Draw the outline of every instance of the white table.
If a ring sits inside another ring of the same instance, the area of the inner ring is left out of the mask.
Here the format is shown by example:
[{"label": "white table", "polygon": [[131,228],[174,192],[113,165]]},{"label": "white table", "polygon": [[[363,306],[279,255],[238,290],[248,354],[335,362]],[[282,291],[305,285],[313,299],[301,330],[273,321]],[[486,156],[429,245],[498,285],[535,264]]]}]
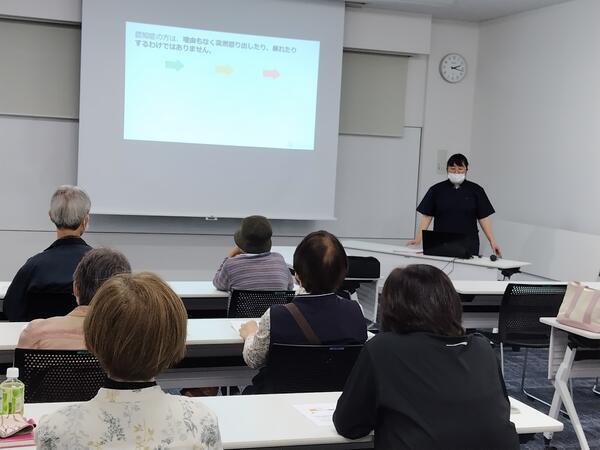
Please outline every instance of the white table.
[{"label": "white table", "polygon": [[[340,392],[325,392],[320,393],[258,395],[248,396],[210,397],[196,399],[211,408],[218,416],[222,441],[224,449],[289,447],[310,449],[325,448],[363,448],[372,444],[372,436],[353,441],[344,438],[337,434],[332,424],[328,426],[318,426],[300,413],[293,405],[324,403],[336,403]],[[511,419],[519,434],[527,434],[562,431],[564,424],[516,400],[511,398]],[[38,421],[42,415],[50,413],[68,403],[46,403],[44,404],[28,404],[25,408],[25,415]]]},{"label": "white table", "polygon": [[[182,298],[228,298],[228,292],[220,291],[213,286],[212,281],[169,281],[168,283],[175,292]],[[0,298],[4,298],[11,281],[0,281]]]},{"label": "white table", "polygon": [[[190,367],[170,369],[160,374],[157,380],[164,389],[199,387],[249,385],[258,371],[246,366],[242,358],[243,341],[238,332],[240,322],[260,319],[188,319],[188,329],[186,343],[186,358],[199,358],[203,363],[201,367]],[[20,332],[28,324],[21,322],[0,322],[0,363],[12,363],[14,351],[17,345]],[[368,333],[370,339],[374,334]]]},{"label": "white table", "polygon": [[[241,319],[188,319],[187,347],[186,358],[201,358],[212,363],[209,367],[172,369],[166,371],[158,377],[162,388],[178,388],[229,385],[248,385],[257,371],[246,366],[241,359],[243,341],[232,324],[238,324]],[[21,322],[0,322],[0,363],[11,363],[20,332],[28,324]],[[233,359],[232,365],[221,365],[224,359]]]},{"label": "white table", "polygon": [[[480,281],[456,280],[453,280],[453,285],[459,294],[470,295],[498,295],[502,296],[509,283],[513,283],[533,285],[546,285],[550,284],[557,285],[565,285],[569,283],[565,281],[554,281],[550,280],[544,281]],[[600,289],[600,282],[582,282],[582,284],[588,286],[593,289]]]},{"label": "white table", "polygon": [[[183,300],[188,311],[203,310],[217,311],[218,310],[226,310],[227,308],[229,293],[215,289],[211,281],[170,281],[168,283],[171,287]],[[0,312],[3,310],[2,305],[7,290],[11,282],[9,281],[0,281]]]},{"label": "white table", "polygon": [[[554,379],[555,392],[549,414],[552,418],[557,418],[562,404],[565,406],[582,450],[589,450],[589,446],[575,408],[568,384],[570,378],[591,378],[600,376],[600,360],[594,360],[574,361],[577,349],[571,349],[568,345],[568,335],[572,334],[595,340],[600,340],[600,333],[595,333],[561,324],[554,318],[541,318],[540,322],[552,326],[549,351],[548,372],[548,379]],[[552,434],[548,431],[547,438],[551,438]]]},{"label": "white table", "polygon": [[[461,296],[471,296],[475,297],[473,301],[463,301],[463,325],[467,328],[479,328],[483,329],[494,328],[498,327],[498,317],[499,307],[501,303],[502,297],[510,281],[492,281],[478,280],[474,281],[464,280],[452,280],[454,287]],[[568,282],[560,281],[562,282],[547,280],[549,281],[525,281],[511,282],[513,283],[535,285],[566,285]],[[600,289],[600,282],[583,282],[583,284],[595,289]]]},{"label": "white table", "polygon": [[342,243],[346,250],[348,255],[357,256],[374,256],[381,262],[381,276],[386,278],[393,269],[411,264],[429,264],[444,270],[452,280],[497,280],[502,270],[518,269],[531,263],[504,259],[492,261],[487,257],[466,259],[461,259],[427,255],[417,252],[415,248],[410,247],[351,240],[343,240]]}]

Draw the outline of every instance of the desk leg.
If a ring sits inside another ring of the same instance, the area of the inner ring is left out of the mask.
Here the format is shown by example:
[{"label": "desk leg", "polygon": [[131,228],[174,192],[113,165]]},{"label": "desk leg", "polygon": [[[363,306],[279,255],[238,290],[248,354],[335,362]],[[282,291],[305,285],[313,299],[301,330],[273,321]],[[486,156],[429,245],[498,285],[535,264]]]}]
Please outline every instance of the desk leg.
[{"label": "desk leg", "polygon": [[[564,404],[574,429],[582,450],[589,450],[589,446],[575,408],[568,384],[576,350],[567,347],[563,360],[556,374],[554,382],[555,392],[549,414],[550,417],[557,419],[560,410],[561,402]],[[553,433],[545,433],[544,435],[547,439],[551,439]]]}]

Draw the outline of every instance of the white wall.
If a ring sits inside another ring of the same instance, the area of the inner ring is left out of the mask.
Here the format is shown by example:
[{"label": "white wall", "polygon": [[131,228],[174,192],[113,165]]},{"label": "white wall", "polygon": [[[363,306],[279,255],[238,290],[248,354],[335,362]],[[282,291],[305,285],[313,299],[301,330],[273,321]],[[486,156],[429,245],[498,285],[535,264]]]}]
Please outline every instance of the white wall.
[{"label": "white wall", "polygon": [[[433,21],[432,26],[431,51],[428,60],[427,78],[419,185],[419,199],[423,196],[431,185],[445,178],[445,166],[442,174],[437,172],[436,167],[438,150],[445,150],[448,156],[454,153],[462,153],[468,156],[471,152],[471,138],[475,82],[477,75],[478,41],[478,24],[459,22]],[[453,84],[445,82],[441,77],[438,69],[441,58],[448,53],[460,53],[466,58],[468,69],[466,76],[461,83]],[[472,179],[479,180],[481,175],[477,167],[473,165],[470,175]]]},{"label": "white wall", "polygon": [[[408,73],[406,111],[406,126],[423,128],[424,139],[421,156],[420,187],[427,186],[439,179],[435,172],[435,155],[438,148],[469,153],[477,41],[477,25],[448,22],[432,22],[429,16],[363,9],[350,11],[346,29],[345,46],[350,47],[389,52],[411,54]],[[90,233],[85,236],[92,245],[108,245],[120,248],[130,257],[135,268],[153,270],[171,279],[208,279],[231,243],[231,232],[236,226],[232,223],[223,224],[222,231],[193,219],[173,222],[163,218],[111,218],[109,223],[103,217],[94,217]],[[23,164],[66,164],[64,174],[58,179],[29,180],[26,173],[14,173],[15,189],[31,189],[31,204],[14,206],[39,210],[39,218],[32,228],[16,222],[0,231],[0,246],[3,250],[0,260],[0,279],[9,279],[28,256],[44,248],[54,239],[50,223],[46,221],[46,202],[53,185],[74,182],[72,164],[76,156],[76,137],[61,132],[64,128],[76,128],[76,123],[42,123],[26,118],[12,119],[0,118],[0,124],[13,131],[14,139],[9,147],[0,148],[0,154],[14,158],[26,159]],[[37,0],[0,2],[0,14],[41,19],[73,21],[80,20],[80,2],[76,0],[52,0],[54,8],[47,8],[44,3]],[[442,55],[451,51],[458,51],[465,55],[470,65],[470,72],[464,82],[458,85],[450,85],[442,81],[438,74],[437,66]],[[67,162],[59,161],[48,153],[42,158],[35,155],[44,153],[38,148],[29,147],[23,151],[23,142],[30,142],[29,136],[40,127],[47,130],[49,147],[58,149],[65,145],[62,153],[70,155]],[[276,228],[277,236],[274,241],[280,245],[294,245],[299,239],[294,224]],[[60,142],[51,137],[60,134]],[[18,122],[18,131],[12,124]],[[103,232],[93,232],[94,228]],[[427,54],[431,50],[431,59]]]},{"label": "white wall", "polygon": [[[532,273],[559,278],[574,278],[586,279],[597,274],[600,267],[600,255],[593,252],[600,240],[600,211],[597,206],[600,190],[600,84],[598,76],[600,72],[600,3],[596,0],[576,0],[562,4],[508,17],[481,25],[479,44],[479,57],[472,143],[474,164],[498,212],[497,217],[505,221],[498,229],[500,244],[510,257],[533,261]],[[537,232],[545,239],[534,238]],[[524,246],[523,233],[528,235]],[[582,234],[574,239],[574,233]]]}]

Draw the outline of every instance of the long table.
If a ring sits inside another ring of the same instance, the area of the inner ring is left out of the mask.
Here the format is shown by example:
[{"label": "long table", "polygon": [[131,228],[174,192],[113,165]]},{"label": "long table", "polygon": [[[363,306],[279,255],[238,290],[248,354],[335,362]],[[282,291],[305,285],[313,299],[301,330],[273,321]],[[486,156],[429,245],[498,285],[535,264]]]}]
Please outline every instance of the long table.
[{"label": "long table", "polygon": [[[215,412],[219,419],[219,426],[224,449],[275,448],[292,447],[296,450],[303,449],[344,449],[373,448],[373,435],[356,440],[349,440],[337,434],[332,423],[320,426],[311,421],[297,409],[296,405],[336,404],[340,392],[319,393],[285,394],[215,397],[207,397],[195,400],[205,404]],[[519,434],[528,434],[563,431],[562,423],[516,400],[511,398],[511,419]],[[47,403],[43,404],[26,404],[25,415],[38,421],[41,416],[52,412],[69,403]]]},{"label": "long table", "polygon": [[[158,377],[162,388],[176,388],[214,386],[225,385],[229,386],[250,384],[251,379],[258,372],[244,365],[242,357],[243,342],[237,330],[240,319],[188,319],[186,360],[194,362],[186,365],[185,359],[181,368],[169,369]],[[0,363],[8,364],[12,363],[14,350],[17,344],[20,332],[28,324],[21,322],[0,322]]]},{"label": "long table", "polygon": [[[411,264],[430,264],[444,270],[452,279],[477,280],[497,280],[502,271],[513,271],[531,264],[527,262],[517,261],[500,258],[493,262],[487,257],[477,257],[465,259],[426,255],[418,248],[353,240],[341,240],[347,254],[351,256],[374,256],[380,261],[382,278],[386,278],[393,269]],[[284,246],[274,246],[271,251],[281,253],[287,263],[291,265],[293,260],[294,247]]]},{"label": "long table", "polygon": [[[561,281],[488,281],[453,280],[454,287],[463,300],[463,320],[465,328],[496,328],[498,324],[498,314],[503,295],[509,283],[513,283],[535,285],[562,284],[566,286],[567,282]],[[594,289],[600,289],[600,282],[583,282],[583,284]]]},{"label": "long table", "polygon": [[[157,377],[161,386],[166,389],[176,388],[248,385],[257,371],[246,366],[242,357],[243,341],[239,334],[239,325],[246,321],[259,319],[212,319],[188,319],[188,326],[186,344],[186,357],[177,368],[167,370]],[[12,364],[14,351],[17,345],[20,333],[27,323],[21,322],[0,322],[0,364]],[[369,337],[374,336],[369,332]]]},{"label": "long table", "polygon": [[[509,281],[486,281],[452,280],[455,288],[463,298],[463,325],[467,328],[478,328],[487,329],[497,327],[498,319],[498,311],[502,296]],[[173,281],[169,283],[177,294],[182,297],[191,317],[212,317],[216,315],[224,317],[226,313],[228,298],[228,293],[216,290],[210,281]],[[364,310],[365,317],[373,319],[376,309],[376,300],[384,280],[365,280],[359,299]],[[542,281],[519,281],[519,283],[532,284],[566,284],[566,282]],[[0,282],[0,299],[3,297],[10,282]],[[585,284],[593,288],[600,289],[600,282],[585,282]]]},{"label": "long table", "polygon": [[443,270],[454,280],[497,280],[503,273],[512,274],[531,263],[500,258],[492,262],[489,257],[476,257],[468,259],[464,259],[425,255],[418,248],[352,240],[343,240],[342,243],[349,255],[356,256],[374,256],[381,262],[381,276],[386,277],[394,268],[414,264],[427,264],[435,266]]},{"label": "long table", "polygon": [[[171,287],[182,299],[191,317],[224,317],[228,303],[229,293],[218,290],[213,286],[212,281],[169,281],[168,283]],[[0,312],[3,312],[3,300],[11,281],[0,281]]]}]

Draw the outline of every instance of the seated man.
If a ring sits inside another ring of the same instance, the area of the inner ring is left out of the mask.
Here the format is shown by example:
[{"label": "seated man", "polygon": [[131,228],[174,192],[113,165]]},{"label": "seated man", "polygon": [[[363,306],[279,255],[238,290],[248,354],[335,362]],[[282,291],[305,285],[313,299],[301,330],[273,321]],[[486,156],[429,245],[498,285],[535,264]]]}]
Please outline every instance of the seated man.
[{"label": "seated man", "polygon": [[339,297],[336,293],[342,284],[347,272],[348,263],[344,248],[335,236],[325,231],[319,231],[308,234],[297,247],[294,254],[294,268],[297,280],[306,294],[297,295],[289,305],[272,305],[261,318],[258,324],[254,321],[245,322],[240,329],[240,335],[244,340],[243,357],[248,367],[261,369],[258,375],[254,377],[252,386],[247,387],[243,394],[269,393],[268,378],[269,351],[271,343],[303,345],[310,344],[309,337],[301,323],[305,321],[320,343],[324,345],[341,345],[364,344],[367,338],[366,324],[360,307],[357,302]]},{"label": "seated man", "polygon": [[98,248],[90,251],[85,255],[77,267],[73,276],[73,290],[78,306],[66,316],[59,316],[46,319],[39,319],[31,321],[21,333],[17,346],[21,348],[44,349],[86,349],[83,333],[83,323],[88,311],[90,303],[96,292],[105,281],[114,275],[124,273],[131,273],[131,267],[126,257],[120,252],[107,248]]},{"label": "seated man", "polygon": [[293,279],[285,261],[280,254],[271,252],[272,227],[268,219],[262,216],[250,216],[243,219],[240,229],[234,235],[235,245],[230,250],[214,277],[213,284],[219,290],[228,291],[235,289],[258,290],[292,290],[294,286]]},{"label": "seated man", "polygon": [[[49,215],[57,230],[57,240],[44,251],[28,259],[14,277],[4,299],[4,313],[10,321],[29,321],[33,319],[49,317],[62,313],[66,313],[76,306],[75,300],[72,296],[72,284],[73,274],[80,260],[91,248],[81,237],[87,227],[91,203],[87,194],[81,188],[65,185],[59,187],[52,196]],[[52,305],[52,299],[57,302]]]}]

